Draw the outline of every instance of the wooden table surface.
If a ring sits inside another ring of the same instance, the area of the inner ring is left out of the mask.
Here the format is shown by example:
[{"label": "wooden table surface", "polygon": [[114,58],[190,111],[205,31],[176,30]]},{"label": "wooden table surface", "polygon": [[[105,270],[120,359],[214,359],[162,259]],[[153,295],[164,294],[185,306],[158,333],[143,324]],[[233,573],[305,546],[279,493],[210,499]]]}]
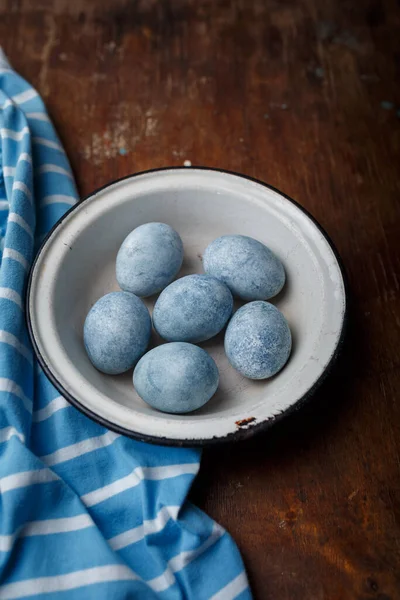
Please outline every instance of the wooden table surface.
[{"label": "wooden table surface", "polygon": [[291,600],[400,599],[400,490],[399,467],[400,416],[399,289],[399,246],[400,88],[400,9],[395,0],[131,0],[99,1],[67,0],[0,0],[0,41],[16,69],[34,84],[44,97],[70,157],[82,196],[114,179],[136,171],[170,165],[182,165],[184,161],[238,171],[262,179],[290,195],[311,211],[333,238],[347,268],[352,298],[351,321],[346,349],[333,376],[299,414],[248,442],[205,451],[200,475],[193,491],[193,499],[231,532],[242,552],[256,599]]}]

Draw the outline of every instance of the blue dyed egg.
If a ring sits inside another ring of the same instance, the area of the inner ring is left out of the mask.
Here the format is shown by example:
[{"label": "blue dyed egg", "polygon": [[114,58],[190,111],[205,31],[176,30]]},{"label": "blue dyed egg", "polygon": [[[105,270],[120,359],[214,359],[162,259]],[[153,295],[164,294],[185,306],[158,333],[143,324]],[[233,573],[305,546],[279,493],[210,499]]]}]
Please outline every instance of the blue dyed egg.
[{"label": "blue dyed egg", "polygon": [[84,342],[87,353],[93,365],[99,370],[107,374],[118,374],[126,371],[133,367],[146,350],[149,342],[151,331],[151,320],[147,308],[137,296],[126,292],[112,292],[99,299],[89,311],[84,324]]},{"label": "blue dyed egg", "polygon": [[181,267],[183,260],[183,246],[181,238],[175,230],[167,224],[159,223],[147,223],[136,228],[126,237],[119,250],[116,261],[116,277],[121,289],[131,292],[141,297],[147,297],[159,292],[163,289],[175,278]]},{"label": "blue dyed egg", "polygon": [[175,342],[158,346],[147,353],[138,363],[134,371],[133,382],[136,390],[140,397],[147,403],[158,410],[169,413],[185,413],[193,411],[199,408],[209,401],[217,389],[219,381],[219,374],[218,369],[214,361],[206,351],[194,345],[181,342]]},{"label": "blue dyed egg", "polygon": [[233,316],[227,328],[225,339],[225,351],[229,361],[234,368],[245,377],[252,379],[264,379],[275,375],[285,364],[289,357],[291,349],[291,333],[287,321],[281,312],[272,304],[262,301],[254,301],[240,308]]},{"label": "blue dyed egg", "polygon": [[221,331],[232,314],[233,304],[232,295],[227,286],[213,277],[206,275],[190,275],[177,280],[169,285],[160,295],[155,305],[153,313],[153,324],[158,333],[165,339],[169,341],[177,341],[197,343],[211,338]]},{"label": "blue dyed egg", "polygon": [[279,293],[285,282],[285,272],[281,261],[270,249],[260,242],[250,237],[239,235],[227,235],[216,239],[205,250],[203,259],[205,272],[217,278],[228,286],[233,295],[247,301],[268,299]]}]

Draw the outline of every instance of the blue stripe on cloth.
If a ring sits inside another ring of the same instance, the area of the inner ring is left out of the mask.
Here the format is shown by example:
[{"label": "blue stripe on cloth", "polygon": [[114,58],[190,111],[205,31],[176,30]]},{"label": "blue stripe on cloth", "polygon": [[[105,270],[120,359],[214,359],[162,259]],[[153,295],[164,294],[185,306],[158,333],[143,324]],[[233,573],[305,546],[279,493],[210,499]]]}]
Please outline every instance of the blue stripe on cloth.
[{"label": "blue stripe on cloth", "polygon": [[34,488],[31,486],[42,485],[43,482],[57,480],[58,476],[41,461],[31,450],[28,445],[20,448],[20,451],[14,455],[7,444],[2,450],[2,459],[0,462],[0,494],[12,494],[16,489],[25,488],[28,493],[27,498],[29,498],[29,493]]},{"label": "blue stripe on cloth", "polygon": [[34,361],[25,325],[24,298],[28,273],[35,248],[46,233],[78,198],[69,163],[40,98],[33,88],[12,70],[0,52],[0,445],[0,598],[97,599],[183,600],[251,598],[238,550],[226,532],[186,499],[198,470],[200,455],[198,450],[152,446],[120,436],[91,421],[64,400]]},{"label": "blue stripe on cloth", "polygon": [[[20,319],[19,314],[23,310],[23,306],[24,300],[20,295],[20,294],[11,288],[0,287],[0,313],[3,312],[8,314],[8,321],[10,324]],[[6,328],[9,330],[9,327]]]},{"label": "blue stripe on cloth", "polygon": [[[29,431],[30,419],[30,413],[21,402],[9,395],[6,401],[6,405],[2,404],[0,412],[0,439],[2,444],[5,444],[0,451],[0,456],[2,456],[2,450],[9,447],[5,443],[9,434],[14,430],[20,432],[25,440],[25,432]],[[0,397],[0,404],[2,403],[2,399]],[[10,430],[8,435],[6,429]]]},{"label": "blue stripe on cloth", "polygon": [[[31,447],[38,456],[48,455],[66,446],[78,443],[88,438],[86,431],[79,427],[81,420],[81,416],[77,410],[71,410],[68,416],[68,420],[71,426],[67,427],[64,426],[66,413],[55,412],[51,426],[56,435],[50,437],[46,434],[50,425],[46,420],[37,423],[31,437]],[[104,427],[95,423],[91,427],[91,437],[99,436],[104,434]]]},{"label": "blue stripe on cloth", "polygon": [[[62,600],[68,598],[90,600],[97,600],[124,599],[157,600],[161,597],[144,583],[138,580],[134,573],[126,565],[115,565],[111,564],[91,569],[76,571],[60,576],[34,579],[12,583],[2,587],[3,597],[8,599],[25,598],[41,598]],[[169,598],[183,599],[182,593]]]},{"label": "blue stripe on cloth", "polygon": [[[9,216],[8,222],[8,226],[10,234],[10,239],[19,239],[21,248],[19,250],[24,256],[26,260],[30,260],[30,256],[32,251],[32,247],[31,247],[33,239],[31,233],[33,229],[21,217],[18,219],[19,215],[15,216],[15,212],[14,215]],[[19,231],[14,231],[16,229]]]},{"label": "blue stripe on cloth", "polygon": [[59,393],[47,378],[39,364],[35,361],[35,410],[37,411],[45,407],[59,395]]},{"label": "blue stripe on cloth", "polygon": [[[22,504],[18,512],[13,511],[13,507],[16,502],[23,502],[26,491],[23,487],[10,490],[4,496],[2,511],[9,511],[8,518],[1,519],[0,542],[0,550],[6,551],[9,540],[4,540],[4,536],[13,534],[23,526],[26,530],[19,533],[21,538],[27,535],[41,535],[54,533],[58,530],[76,530],[89,525],[76,517],[83,514],[86,520],[89,519],[83,506],[79,499],[67,485],[61,480],[53,479],[52,481],[32,486],[30,490],[31,502]],[[49,509],[53,516],[48,520]],[[64,525],[60,529],[60,521]],[[43,527],[44,523],[48,526]]]},{"label": "blue stripe on cloth", "polygon": [[[183,588],[190,584],[193,595],[197,600],[207,600],[243,572],[243,567],[238,565],[238,561],[231,560],[226,562],[222,569],[215,569],[219,556],[228,552],[232,552],[232,541],[230,537],[226,532],[219,536],[219,532],[216,528],[214,537],[212,536],[204,542],[205,551],[201,553],[201,548],[191,554],[183,556],[181,561],[178,560],[176,566],[174,560],[170,561],[173,569],[177,569],[175,572],[175,576]],[[213,573],[213,577],[207,576],[211,572]],[[239,553],[236,550],[239,561]]]},{"label": "blue stripe on cloth", "polygon": [[[149,570],[154,568],[149,562],[145,566],[147,570],[146,578],[162,575],[169,562],[178,563],[177,557],[184,555],[187,557],[206,544],[213,545],[218,538],[214,530],[215,524],[203,514],[192,513],[190,521],[182,518],[181,513],[177,519],[177,507],[169,506],[164,506],[158,512],[153,519],[147,518],[139,526],[128,528],[122,533],[109,536],[109,544],[113,547],[128,564],[135,554],[146,551],[146,545],[151,544],[156,548],[163,545],[163,540],[168,539],[168,547],[161,553],[154,552],[154,558],[158,559],[158,572],[150,574]],[[222,528],[217,531],[218,535],[223,535]],[[192,527],[195,522],[198,527]]]},{"label": "blue stripe on cloth", "polygon": [[[53,199],[49,199],[48,202],[53,202],[53,205],[45,205],[38,210],[37,227],[38,243],[42,242],[47,232],[52,228],[54,224],[57,220],[63,216],[63,214],[73,205],[66,202],[54,201]],[[66,196],[61,194],[58,196]]]},{"label": "blue stripe on cloth", "polygon": [[[183,464],[159,467],[136,467],[125,477],[119,478],[116,482],[104,485],[97,485],[93,490],[93,482],[99,482],[105,479],[103,474],[98,470],[91,475],[91,470],[87,468],[90,462],[74,460],[52,467],[53,472],[65,479],[70,473],[75,475],[81,463],[84,477],[84,485],[79,486],[79,493],[84,504],[102,518],[106,519],[117,510],[125,510],[127,504],[134,502],[143,504],[142,499],[145,493],[146,502],[171,504],[185,498],[197,465]],[[91,454],[91,463],[93,466],[98,458],[99,464],[105,464],[107,457],[107,450],[103,449]],[[84,492],[85,487],[92,490]]]},{"label": "blue stripe on cloth", "polygon": [[[12,379],[15,381],[21,380],[21,377],[32,364],[32,351],[30,345],[23,339],[18,339],[21,332],[21,338],[25,338],[20,329],[20,324],[16,323],[14,324],[7,323],[10,327],[0,330],[0,343],[2,344],[0,358],[0,377],[7,377],[11,372],[13,376]],[[21,383],[26,384],[23,379]],[[31,367],[28,372],[31,374]]]},{"label": "blue stripe on cloth", "polygon": [[[24,294],[26,281],[26,272],[22,265],[16,261],[9,260],[7,265],[7,269],[0,269],[0,286],[14,290],[22,298],[24,298]],[[5,312],[0,314],[4,314],[4,318],[6,318]]]},{"label": "blue stripe on cloth", "polygon": [[[251,600],[251,595],[250,591],[248,587],[245,588],[243,592],[234,595],[235,600]],[[217,600],[224,600],[224,598],[222,594],[218,599],[218,595],[214,595],[214,599]],[[227,595],[224,597],[228,598],[232,598],[232,595]]]},{"label": "blue stripe on cloth", "polygon": [[[132,600],[138,599],[143,600],[159,600],[160,596],[155,592],[151,590],[146,586],[141,585],[141,589],[134,592],[132,588],[132,582],[120,580],[114,582],[110,580],[104,583],[98,584],[92,584],[89,586],[83,584],[83,579],[88,577],[88,575],[81,575],[80,580],[82,583],[79,588],[74,588],[73,593],[70,591],[54,593],[46,593],[45,600],[62,600],[65,598],[72,597],[76,600],[112,600],[122,598]],[[169,595],[167,600],[180,600],[182,596],[178,589],[177,595]]]}]

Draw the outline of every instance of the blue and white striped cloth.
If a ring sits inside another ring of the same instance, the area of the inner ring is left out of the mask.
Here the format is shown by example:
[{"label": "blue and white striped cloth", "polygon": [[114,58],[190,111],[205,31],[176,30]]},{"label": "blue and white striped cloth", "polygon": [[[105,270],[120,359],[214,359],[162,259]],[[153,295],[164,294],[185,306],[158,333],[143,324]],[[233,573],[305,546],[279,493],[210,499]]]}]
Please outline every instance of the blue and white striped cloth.
[{"label": "blue and white striped cloth", "polygon": [[215,599],[222,600],[251,598],[241,558],[235,544],[223,529],[185,499],[199,467],[200,453],[196,450],[152,446],[134,441],[109,431],[85,417],[60,397],[34,360],[26,329],[24,311],[24,293],[35,244],[78,198],[67,158],[37,92],[12,69],[0,52],[0,265],[0,599],[33,597],[87,599]]}]

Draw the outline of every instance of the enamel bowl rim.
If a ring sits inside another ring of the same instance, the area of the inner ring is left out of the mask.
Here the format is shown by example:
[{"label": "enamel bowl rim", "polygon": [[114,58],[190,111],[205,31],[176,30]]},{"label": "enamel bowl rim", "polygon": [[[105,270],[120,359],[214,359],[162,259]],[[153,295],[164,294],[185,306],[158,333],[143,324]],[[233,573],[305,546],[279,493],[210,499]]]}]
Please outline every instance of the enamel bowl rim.
[{"label": "enamel bowl rim", "polygon": [[[340,256],[329,235],[316,219],[300,204],[274,186],[253,177],[225,169],[202,166],[173,166],[152,169],[136,172],[114,180],[96,189],[67,210],[47,234],[41,244],[32,264],[29,276],[26,294],[26,316],[29,335],[37,360],[48,378],[64,398],[84,414],[96,422],[115,432],[140,441],[169,446],[196,447],[243,440],[269,428],[287,416],[296,412],[307,401],[312,397],[331,372],[342,349],[346,335],[349,316],[349,296],[347,276]],[[33,330],[30,299],[33,281],[39,259],[45,247],[66,218],[79,207],[101,191],[119,182],[144,175],[154,174],[165,171],[209,171],[237,177],[257,184],[277,193],[304,213],[322,235],[332,251],[337,263],[343,282],[344,305],[341,328],[337,343],[329,361],[315,382],[302,396],[281,412],[250,427],[239,428],[234,432],[218,437],[199,439],[178,439],[149,435],[127,429],[110,421],[95,413],[81,403],[79,399],[70,394],[54,375],[51,368],[42,355]]]}]

